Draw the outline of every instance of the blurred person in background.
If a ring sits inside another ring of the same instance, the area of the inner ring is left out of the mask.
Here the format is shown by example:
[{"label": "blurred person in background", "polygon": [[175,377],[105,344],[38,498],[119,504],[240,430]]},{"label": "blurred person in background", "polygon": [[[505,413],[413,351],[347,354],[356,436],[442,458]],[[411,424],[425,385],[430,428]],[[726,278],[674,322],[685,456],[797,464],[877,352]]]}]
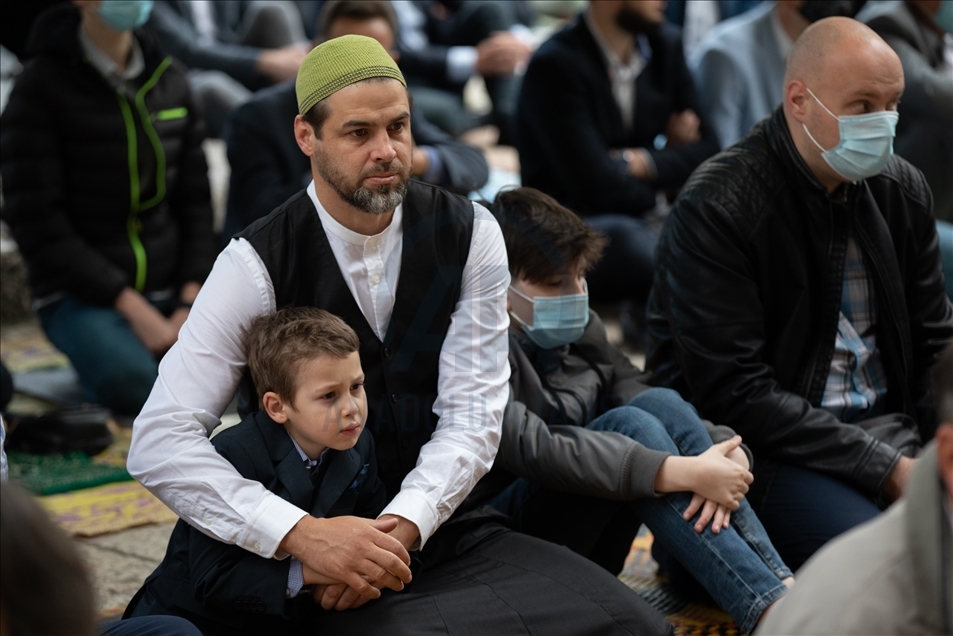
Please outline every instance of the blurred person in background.
[{"label": "blurred person in background", "polygon": [[158,0],[145,28],[157,36],[163,48],[190,69],[189,79],[196,97],[204,110],[209,137],[220,137],[228,114],[231,110],[250,98],[253,91],[294,78],[302,61],[309,50],[300,12],[293,2],[286,0]]},{"label": "blurred person in background", "polygon": [[923,172],[931,188],[946,282],[947,295],[953,300],[953,181],[950,177],[953,172],[953,0],[896,0],[869,2],[857,17],[885,39],[900,57],[906,81],[906,87],[899,109],[900,116],[894,150]]},{"label": "blurred person in background", "polygon": [[89,401],[100,403],[122,416],[136,416],[157,377],[158,359],[173,345],[216,255],[206,162],[201,146],[205,128],[191,95],[185,68],[160,52],[153,38],[139,29],[153,8],[150,0],[110,2],[78,1],[51,8],[36,20],[21,71],[2,117],[1,164],[5,200],[3,213],[28,267],[30,285],[41,324],[49,340],[71,360]]}]

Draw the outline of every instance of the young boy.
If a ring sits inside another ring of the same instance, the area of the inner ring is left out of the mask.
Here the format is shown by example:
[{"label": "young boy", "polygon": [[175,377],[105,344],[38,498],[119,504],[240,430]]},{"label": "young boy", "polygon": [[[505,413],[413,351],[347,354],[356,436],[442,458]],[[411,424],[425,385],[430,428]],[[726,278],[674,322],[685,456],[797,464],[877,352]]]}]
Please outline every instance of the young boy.
[{"label": "young boy", "polygon": [[[243,338],[251,376],[258,393],[260,410],[212,439],[213,446],[248,479],[258,481],[275,493],[317,517],[349,515],[376,518],[386,503],[384,488],[378,477],[372,435],[363,433],[367,410],[357,334],[339,318],[322,310],[306,307],[289,307],[254,320]],[[264,559],[236,546],[224,544],[180,520],[173,531],[165,558],[134,597],[126,611],[126,617],[168,613],[188,618],[205,634],[278,634],[293,630],[321,608],[313,602],[309,586],[333,583],[293,559]]]},{"label": "young boy", "polygon": [[579,218],[550,197],[528,187],[501,193],[492,207],[503,229],[512,281],[509,291],[511,399],[504,416],[503,436],[493,472],[482,482],[482,499],[513,518],[515,529],[571,547],[614,573],[620,572],[632,540],[643,522],[653,531],[656,543],[672,554],[748,634],[766,610],[794,582],[744,498],[752,479],[749,460],[732,430],[705,423],[677,393],[644,385],[646,378],[609,342],[599,317],[589,310],[585,273],[598,259],[605,241]]}]

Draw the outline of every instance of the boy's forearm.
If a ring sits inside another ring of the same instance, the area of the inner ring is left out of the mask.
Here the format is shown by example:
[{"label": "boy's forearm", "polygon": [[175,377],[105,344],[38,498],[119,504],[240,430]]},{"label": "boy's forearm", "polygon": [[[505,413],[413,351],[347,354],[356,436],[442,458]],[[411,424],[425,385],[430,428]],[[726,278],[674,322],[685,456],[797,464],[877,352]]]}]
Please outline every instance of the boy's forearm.
[{"label": "boy's forearm", "polygon": [[665,493],[695,491],[697,475],[695,458],[671,455],[665,458],[656,474],[655,483],[655,490],[659,493]]}]

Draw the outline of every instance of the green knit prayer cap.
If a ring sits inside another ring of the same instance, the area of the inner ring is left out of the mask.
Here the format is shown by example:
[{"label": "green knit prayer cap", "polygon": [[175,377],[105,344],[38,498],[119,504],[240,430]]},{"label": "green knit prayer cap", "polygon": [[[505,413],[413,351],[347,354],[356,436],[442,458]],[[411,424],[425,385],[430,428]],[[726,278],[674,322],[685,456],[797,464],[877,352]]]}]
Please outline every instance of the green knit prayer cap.
[{"label": "green knit prayer cap", "polygon": [[403,76],[397,65],[380,43],[372,38],[358,35],[346,35],[326,41],[314,48],[306,57],[299,69],[296,80],[296,93],[300,114],[305,114],[317,103],[337,91],[351,84],[374,77],[389,77],[397,80],[406,86]]}]

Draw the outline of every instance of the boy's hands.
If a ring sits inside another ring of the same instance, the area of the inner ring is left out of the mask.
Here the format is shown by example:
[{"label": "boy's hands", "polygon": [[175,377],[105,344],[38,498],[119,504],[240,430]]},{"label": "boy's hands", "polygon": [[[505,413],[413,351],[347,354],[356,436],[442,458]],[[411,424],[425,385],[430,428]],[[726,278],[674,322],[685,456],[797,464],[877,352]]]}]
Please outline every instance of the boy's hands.
[{"label": "boy's hands", "polygon": [[[313,596],[316,602],[326,610],[334,609],[339,611],[358,608],[374,597],[363,595],[352,587],[338,582],[327,585],[322,585],[316,589]],[[416,524],[402,517],[394,515],[383,515],[377,521],[395,524],[393,528],[388,531],[390,535],[398,540],[403,545],[405,549],[410,550],[419,539],[419,531]],[[380,589],[384,585],[379,581],[368,581],[372,586]],[[399,589],[387,585],[396,591],[403,588],[402,584]]]},{"label": "boy's hands", "polygon": [[730,511],[737,509],[748,490],[753,477],[747,469],[747,459],[740,449],[741,437],[737,435],[731,439],[714,445],[697,457],[669,456],[663,463],[656,476],[655,491],[664,493],[689,491],[695,495],[682,516],[689,521],[701,508],[701,514],[695,525],[696,531],[701,532],[709,521],[713,520],[712,531],[718,533],[730,523]]},{"label": "boy's hands", "polygon": [[690,521],[695,514],[701,509],[701,513],[694,526],[695,531],[699,533],[703,532],[706,525],[713,519],[711,527],[713,533],[718,534],[721,530],[729,528],[731,512],[728,508],[697,494],[693,494],[692,500],[683,514],[683,519]]},{"label": "boy's hands", "polygon": [[281,551],[294,555],[311,574],[337,583],[331,586],[351,587],[362,597],[373,599],[380,597],[380,588],[386,587],[398,591],[411,580],[409,555],[401,542],[388,534],[398,526],[394,519],[375,520],[348,516],[320,519],[306,515],[292,528],[279,545]]},{"label": "boy's hands", "polygon": [[747,476],[743,488],[742,495],[738,497],[733,506],[726,505],[715,500],[709,499],[696,492],[682,517],[689,522],[701,508],[701,513],[694,526],[696,532],[702,532],[709,521],[712,521],[711,529],[713,533],[717,534],[723,529],[727,529],[730,524],[731,510],[737,509],[753,478],[750,472],[748,472],[749,463],[744,451],[740,448],[741,438],[737,435],[731,439],[712,446],[705,454],[719,455],[726,450],[724,457],[741,467]]}]

